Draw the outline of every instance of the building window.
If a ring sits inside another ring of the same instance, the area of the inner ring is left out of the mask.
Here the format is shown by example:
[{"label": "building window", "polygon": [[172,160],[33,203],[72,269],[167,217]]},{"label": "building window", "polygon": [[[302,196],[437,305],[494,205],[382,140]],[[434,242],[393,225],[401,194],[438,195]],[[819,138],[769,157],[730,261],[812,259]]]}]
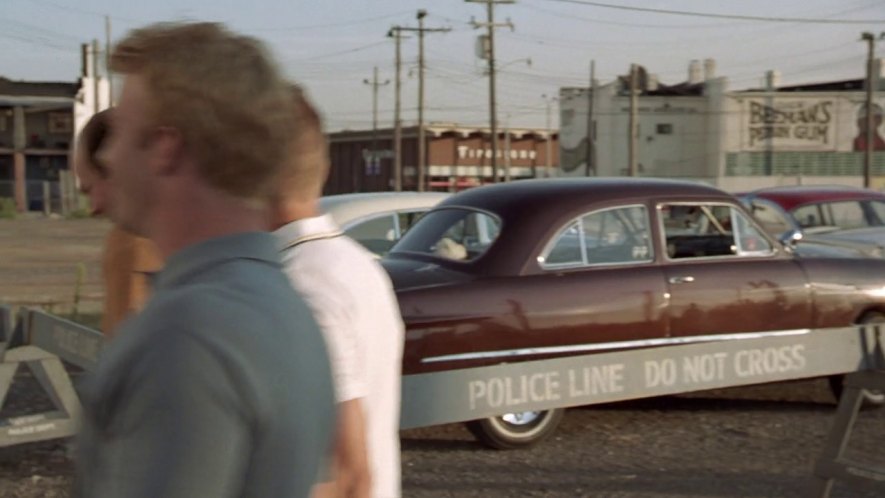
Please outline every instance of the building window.
[{"label": "building window", "polygon": [[656,125],[656,130],[657,134],[662,135],[669,135],[673,133],[673,125],[669,123],[660,123]]},{"label": "building window", "polygon": [[72,132],[72,116],[70,113],[56,112],[50,112],[48,115],[48,127],[49,133],[56,134],[67,134]]}]

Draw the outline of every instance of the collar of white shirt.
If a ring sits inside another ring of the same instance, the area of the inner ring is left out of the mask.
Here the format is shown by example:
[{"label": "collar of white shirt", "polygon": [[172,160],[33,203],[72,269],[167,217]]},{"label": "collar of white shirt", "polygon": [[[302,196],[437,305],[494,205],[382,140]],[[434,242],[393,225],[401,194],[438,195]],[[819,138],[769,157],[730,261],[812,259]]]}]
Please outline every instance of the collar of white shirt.
[{"label": "collar of white shirt", "polygon": [[341,230],[328,213],[315,217],[300,219],[289,223],[277,229],[274,233],[277,237],[278,248],[282,251],[297,244],[299,241],[338,236],[343,232]]}]

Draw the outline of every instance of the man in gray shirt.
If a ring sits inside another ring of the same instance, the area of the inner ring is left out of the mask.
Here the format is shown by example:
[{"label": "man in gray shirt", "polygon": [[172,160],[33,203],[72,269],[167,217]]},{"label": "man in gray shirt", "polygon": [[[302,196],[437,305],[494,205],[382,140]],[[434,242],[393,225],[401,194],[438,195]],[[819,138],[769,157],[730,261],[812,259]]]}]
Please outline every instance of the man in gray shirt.
[{"label": "man in gray shirt", "polygon": [[167,498],[224,497],[281,498],[306,496],[328,458],[335,421],[330,370],[323,339],[307,307],[294,292],[281,268],[275,240],[267,230],[266,200],[294,133],[289,88],[257,41],[233,34],[216,24],[157,25],[132,32],[114,49],[112,68],[127,74],[118,107],[111,113],[111,135],[99,154],[109,169],[109,216],[124,228],[155,241],[167,264],[154,281],[154,294],[140,314],[122,325],[118,336],[104,352],[98,368],[85,387],[83,427],[79,444],[75,494],[85,497]]}]

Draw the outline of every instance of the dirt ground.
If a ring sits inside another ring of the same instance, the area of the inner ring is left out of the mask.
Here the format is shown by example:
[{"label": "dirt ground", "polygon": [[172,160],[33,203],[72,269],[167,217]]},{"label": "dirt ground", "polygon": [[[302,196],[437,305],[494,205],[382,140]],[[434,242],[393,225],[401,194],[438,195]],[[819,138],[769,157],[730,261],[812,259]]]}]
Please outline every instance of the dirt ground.
[{"label": "dirt ground", "polygon": [[38,305],[56,312],[68,312],[79,298],[79,310],[86,312],[99,311],[102,296],[100,262],[103,239],[111,225],[106,221],[99,219],[48,219],[41,216],[14,220],[0,220],[0,302],[18,305]]},{"label": "dirt ground", "polygon": [[[489,450],[479,445],[459,423],[402,432],[403,497],[424,498],[462,497],[755,498],[798,498],[807,496],[814,464],[821,452],[834,416],[834,402],[823,379],[706,392],[571,409],[553,438],[532,449],[506,452]],[[0,221],[0,301],[20,304],[51,303],[59,310],[72,306],[75,289],[80,282],[81,310],[97,310],[100,296],[100,258],[102,239],[110,225],[100,220],[33,220]],[[0,448],[0,498],[67,498],[73,469],[66,440]],[[848,449],[853,460],[885,466],[885,410],[864,411]],[[46,410],[50,406],[30,375],[19,373],[0,412],[0,418]],[[852,498],[882,496],[874,492],[862,492],[838,485],[832,497]]]}]

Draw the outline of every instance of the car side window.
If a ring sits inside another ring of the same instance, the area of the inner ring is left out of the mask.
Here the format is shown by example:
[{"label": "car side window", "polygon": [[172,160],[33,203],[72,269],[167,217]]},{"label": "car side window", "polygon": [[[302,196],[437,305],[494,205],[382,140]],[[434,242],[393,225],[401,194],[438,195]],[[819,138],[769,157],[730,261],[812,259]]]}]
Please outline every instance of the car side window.
[{"label": "car side window", "polygon": [[792,210],[792,214],[799,226],[804,229],[820,227],[826,226],[831,224],[828,218],[825,218],[825,213],[820,204],[812,204],[803,206],[802,206]]},{"label": "car side window", "polygon": [[345,233],[372,252],[379,255],[383,255],[387,253],[396,241],[397,235],[394,215],[390,214],[368,219],[360,222],[346,229]]},{"label": "car side window", "polygon": [[757,220],[768,233],[775,236],[779,236],[791,229],[790,223],[784,216],[781,211],[765,202],[754,200],[751,205],[752,212]]},{"label": "car side window", "polygon": [[653,253],[650,242],[647,209],[643,206],[630,206],[599,211],[588,214],[568,224],[557,236],[554,242],[540,259],[543,267],[548,268],[570,266],[647,262],[653,260]]},{"label": "car side window", "polygon": [[878,225],[885,225],[885,202],[877,201],[872,201],[868,203],[876,219],[875,222]]},{"label": "car side window", "polygon": [[421,218],[421,216],[427,212],[427,210],[422,210],[418,211],[414,211],[402,212],[398,213],[399,231],[398,238],[402,236],[405,232]]},{"label": "car side window", "polygon": [[559,235],[556,242],[543,258],[544,265],[549,266],[572,265],[580,265],[584,263],[581,241],[582,235],[581,223],[577,222],[573,222],[564,230]]},{"label": "car side window", "polygon": [[858,202],[850,201],[848,202],[834,202],[829,204],[830,211],[834,225],[842,229],[860,228],[868,225],[861,205]]},{"label": "car side window", "polygon": [[482,257],[495,242],[500,231],[501,221],[491,213],[467,208],[453,207],[449,208],[437,208],[426,213],[421,219],[395,246],[394,252],[407,252],[430,255],[456,261],[469,261]]},{"label": "car side window", "polygon": [[771,244],[742,212],[732,206],[713,204],[680,203],[659,205],[660,218],[666,241],[668,259],[675,259],[743,255],[765,255],[773,253]]}]

